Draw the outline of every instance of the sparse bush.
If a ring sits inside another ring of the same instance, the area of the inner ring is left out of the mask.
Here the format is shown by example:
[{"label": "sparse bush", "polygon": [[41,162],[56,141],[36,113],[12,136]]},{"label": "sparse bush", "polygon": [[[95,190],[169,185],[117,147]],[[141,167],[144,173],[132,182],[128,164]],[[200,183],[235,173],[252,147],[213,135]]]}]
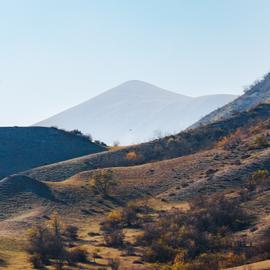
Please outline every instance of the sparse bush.
[{"label": "sparse bush", "polygon": [[145,246],[143,254],[146,261],[157,262],[178,262],[174,269],[216,269],[216,262],[213,257],[210,265],[206,257],[211,255],[214,250],[217,253],[232,247],[233,240],[229,241],[227,235],[245,228],[250,220],[250,217],[239,207],[239,203],[237,199],[228,199],[222,195],[217,194],[212,196],[211,198],[205,197],[198,198],[190,204],[190,208],[188,212],[182,211],[175,209],[164,213],[160,213],[159,217],[156,221],[146,225],[144,228],[144,232],[143,236],[138,238],[138,244]]},{"label": "sparse bush", "polygon": [[27,251],[30,256],[30,261],[35,269],[40,269],[47,265],[54,264],[58,270],[62,269],[64,262],[66,261],[71,264],[79,262],[85,262],[87,259],[87,253],[84,249],[80,248],[76,248],[69,251],[67,250],[64,236],[65,236],[71,239],[77,239],[77,234],[78,228],[74,226],[68,226],[64,232],[61,224],[57,215],[53,215],[48,222],[40,225],[36,226],[30,230],[29,235],[29,243],[27,247]]},{"label": "sparse bush", "polygon": [[88,254],[87,250],[84,249],[80,247],[78,247],[69,251],[67,257],[68,255],[68,260],[70,264],[77,263],[86,263],[88,260]]},{"label": "sparse bush", "polygon": [[260,135],[256,136],[254,143],[255,147],[259,148],[263,148],[269,146],[269,140],[268,136],[264,135]]},{"label": "sparse bush", "polygon": [[78,240],[78,227],[73,225],[70,225],[66,227],[65,230],[64,235],[69,239],[73,241]]},{"label": "sparse bush", "polygon": [[32,265],[33,265],[34,269],[44,269],[45,263],[43,258],[41,254],[35,253],[34,253],[30,255],[29,260]]},{"label": "sparse bush", "polygon": [[140,207],[139,207],[134,204],[130,203],[129,205],[122,210],[122,216],[123,222],[124,222],[126,227],[138,227],[140,224],[140,219],[138,215],[138,214],[140,211]]},{"label": "sparse bush", "polygon": [[116,230],[107,232],[104,232],[103,237],[104,235],[104,240],[107,246],[111,247],[115,247],[118,248],[123,246],[124,242],[124,237],[123,230],[119,229]]},{"label": "sparse bush", "polygon": [[88,135],[84,134],[79,130],[78,129],[74,129],[74,130],[69,131],[69,133],[79,137],[84,138],[92,142],[93,140],[92,136],[89,134]]},{"label": "sparse bush", "polygon": [[161,240],[157,240],[159,241],[152,242],[151,246],[148,247],[144,249],[143,255],[143,259],[146,261],[151,262],[157,262],[155,261],[161,262],[165,262],[172,261],[174,258],[176,254],[176,250],[163,241]]},{"label": "sparse bush", "polygon": [[101,223],[101,228],[102,230],[107,232],[112,231],[116,229],[124,228],[123,227],[123,219],[122,212],[117,210],[113,210],[115,211],[110,212],[107,216],[105,220]]},{"label": "sparse bush", "polygon": [[56,214],[51,219],[49,223],[45,225],[41,225],[37,226],[30,231],[29,238],[29,244],[27,248],[28,253],[31,255],[31,262],[36,265],[39,264],[48,265],[52,259],[53,259],[58,268],[58,269],[62,269],[63,262],[66,256],[66,251],[62,234],[61,224]]},{"label": "sparse bush", "polygon": [[94,143],[101,146],[106,147],[108,147],[107,144],[106,144],[103,142],[99,140],[94,140]]},{"label": "sparse bush", "polygon": [[263,190],[269,187],[270,183],[269,178],[269,171],[265,169],[261,169],[252,173],[248,181],[248,185],[247,188],[251,191],[257,188],[259,190]]},{"label": "sparse bush", "polygon": [[142,226],[142,223],[146,221],[148,218],[147,214],[151,211],[153,210],[145,205],[141,206],[135,204],[137,203],[131,202],[133,203],[130,203],[124,208],[120,211],[119,210],[115,210],[109,213],[105,219],[101,224],[101,229],[104,231],[111,231],[115,229],[125,228],[132,227],[138,227]]},{"label": "sparse bush", "polygon": [[234,133],[224,137],[217,143],[217,147],[220,147],[225,149],[226,150],[230,150],[234,148],[241,143],[243,134],[242,133],[240,129],[237,129]]}]

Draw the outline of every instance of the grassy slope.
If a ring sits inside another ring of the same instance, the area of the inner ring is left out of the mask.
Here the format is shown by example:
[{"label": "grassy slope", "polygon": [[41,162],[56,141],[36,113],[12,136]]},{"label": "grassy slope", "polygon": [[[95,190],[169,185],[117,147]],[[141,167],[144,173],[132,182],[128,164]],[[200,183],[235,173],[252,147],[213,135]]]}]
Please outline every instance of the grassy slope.
[{"label": "grassy slope", "polygon": [[[114,176],[117,181],[118,185],[113,194],[114,200],[105,200],[93,193],[92,188],[93,183],[92,178],[93,171],[83,171],[61,182],[44,182],[37,185],[36,179],[26,178],[29,181],[24,181],[24,176],[14,176],[5,180],[0,182],[0,192],[6,196],[5,200],[0,200],[0,205],[2,220],[21,214],[36,208],[43,209],[45,213],[57,210],[64,215],[80,219],[86,216],[94,216],[97,214],[103,214],[109,211],[114,207],[118,207],[129,200],[146,198],[150,199],[154,197],[158,199],[164,199],[172,202],[188,200],[200,194],[206,194],[226,189],[236,190],[244,185],[251,172],[262,168],[266,168],[270,169],[270,148],[254,148],[248,149],[245,145],[251,145],[259,134],[256,130],[254,134],[244,138],[242,144],[238,147],[231,151],[216,148],[173,159],[126,167],[118,167],[112,168]],[[268,131],[264,128],[263,133]]]},{"label": "grassy slope", "polygon": [[263,261],[255,263],[245,265],[237,267],[225,269],[228,270],[269,270],[270,268],[270,260],[266,260],[264,261]]},{"label": "grassy slope", "polygon": [[[214,192],[226,190],[230,194],[236,194],[252,172],[260,168],[270,168],[270,147],[250,147],[258,135],[270,133],[270,120],[266,121],[262,128],[259,122],[252,117],[252,132],[245,131],[241,144],[232,150],[225,150],[217,147],[176,158],[127,167],[116,167],[112,169],[119,185],[113,191],[113,199],[103,199],[92,192],[92,170],[82,170],[76,174],[73,170],[69,171],[70,177],[64,181],[42,183],[44,190],[50,190],[53,196],[40,196],[40,186],[36,187],[36,180],[27,178],[29,181],[20,181],[28,185],[19,188],[16,197],[8,187],[19,181],[14,181],[14,177],[24,177],[22,176],[14,176],[5,181],[0,182],[0,187],[11,194],[4,200],[0,201],[1,218],[0,225],[0,232],[8,238],[2,241],[8,241],[16,236],[17,240],[13,242],[13,247],[7,249],[4,244],[0,250],[7,259],[9,269],[16,269],[17,265],[13,258],[17,256],[20,266],[30,270],[25,254],[20,248],[25,236],[25,231],[31,224],[46,220],[46,216],[56,210],[67,224],[75,224],[79,226],[83,245],[89,250],[101,245],[103,258],[97,262],[102,265],[106,264],[105,258],[118,256],[122,253],[116,249],[103,247],[103,241],[101,236],[90,237],[87,232],[92,231],[99,233],[99,228],[98,224],[105,214],[113,209],[120,208],[125,202],[136,199],[147,202],[158,209],[169,209],[173,207],[186,207],[186,202],[200,194],[210,194]],[[269,218],[270,210],[268,206],[270,191],[268,190],[261,194],[253,196],[244,206],[250,211],[259,214],[256,224],[246,233],[254,237],[270,224]],[[127,269],[147,269],[148,265],[136,265],[131,263],[140,257],[122,257],[121,260]],[[126,230],[126,237],[131,240],[140,231]],[[85,266],[85,269],[98,269],[99,265]],[[73,161],[65,162],[65,166],[72,165]],[[255,115],[261,113],[257,110]],[[85,157],[75,161],[84,160]]]}]

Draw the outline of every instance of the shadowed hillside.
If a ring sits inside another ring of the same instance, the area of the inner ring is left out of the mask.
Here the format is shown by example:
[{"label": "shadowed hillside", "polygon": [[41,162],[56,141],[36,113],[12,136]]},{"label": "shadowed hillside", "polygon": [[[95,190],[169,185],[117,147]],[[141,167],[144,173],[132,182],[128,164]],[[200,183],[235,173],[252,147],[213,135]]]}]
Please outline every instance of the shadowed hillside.
[{"label": "shadowed hillside", "polygon": [[4,127],[0,129],[0,179],[8,175],[33,168],[39,166],[53,163],[81,156],[106,150],[104,147],[91,142],[85,137],[54,128],[30,127]]},{"label": "shadowed hillside", "polygon": [[5,199],[10,198],[14,196],[18,196],[18,194],[23,193],[32,193],[37,195],[38,196],[51,199],[53,197],[51,192],[49,188],[44,184],[41,182],[22,175],[14,175],[6,178],[0,181],[0,189],[1,199],[3,198]]}]

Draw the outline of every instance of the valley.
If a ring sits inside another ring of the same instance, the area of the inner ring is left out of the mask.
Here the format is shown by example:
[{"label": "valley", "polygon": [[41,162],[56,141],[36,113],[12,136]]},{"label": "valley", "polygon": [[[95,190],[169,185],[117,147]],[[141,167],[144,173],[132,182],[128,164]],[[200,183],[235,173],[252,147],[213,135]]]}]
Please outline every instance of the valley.
[{"label": "valley", "polygon": [[[194,199],[221,193],[230,198],[237,198],[242,201],[241,206],[253,216],[253,220],[247,229],[242,232],[234,234],[236,238],[241,236],[255,244],[270,224],[268,217],[270,209],[268,205],[268,199],[270,195],[268,186],[253,189],[249,187],[249,182],[253,174],[261,170],[270,171],[270,165],[270,124],[269,120],[270,110],[270,104],[263,104],[250,111],[241,113],[233,117],[204,127],[191,130],[141,145],[132,146],[91,155],[33,169],[8,177],[0,181],[1,202],[0,231],[3,236],[1,254],[6,264],[4,269],[17,269],[30,267],[24,247],[26,243],[28,228],[38,224],[49,222],[53,213],[58,213],[60,219],[64,226],[73,225],[78,228],[79,236],[73,245],[83,248],[91,255],[98,248],[100,258],[74,266],[65,266],[69,269],[110,269],[110,259],[119,259],[121,269],[158,269],[143,259],[144,247],[137,243],[136,237],[143,234],[143,226],[128,227],[123,230],[125,242],[133,246],[134,255],[125,255],[126,247],[109,247],[104,241],[101,224],[106,216],[126,208],[130,203],[149,207],[149,215],[155,219],[164,212],[180,209],[184,211],[189,211],[190,204]],[[110,170],[114,180],[110,193],[107,197],[95,191],[95,178],[97,174]],[[20,264],[16,266],[13,261],[14,256],[20,258]]]},{"label": "valley", "polygon": [[6,0],[0,2],[0,249],[0,270],[270,270],[270,39],[269,0],[169,1],[149,0],[145,1],[97,0],[66,1]]}]

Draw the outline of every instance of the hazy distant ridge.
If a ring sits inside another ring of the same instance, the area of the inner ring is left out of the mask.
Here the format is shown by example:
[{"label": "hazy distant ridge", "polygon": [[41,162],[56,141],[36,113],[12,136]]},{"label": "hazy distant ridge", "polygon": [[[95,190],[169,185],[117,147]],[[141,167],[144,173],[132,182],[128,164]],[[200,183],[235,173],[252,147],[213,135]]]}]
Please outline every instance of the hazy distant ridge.
[{"label": "hazy distant ridge", "polygon": [[165,90],[145,82],[133,80],[122,84],[112,89],[105,92],[100,95],[74,107],[36,124],[39,126],[55,126],[69,130],[78,129],[85,133],[89,133],[95,138],[111,144],[115,141],[119,141],[123,144],[127,144],[146,141],[152,138],[158,133],[164,134],[178,132],[189,126],[211,111],[233,100],[237,96],[231,95],[212,95],[193,98]]}]

